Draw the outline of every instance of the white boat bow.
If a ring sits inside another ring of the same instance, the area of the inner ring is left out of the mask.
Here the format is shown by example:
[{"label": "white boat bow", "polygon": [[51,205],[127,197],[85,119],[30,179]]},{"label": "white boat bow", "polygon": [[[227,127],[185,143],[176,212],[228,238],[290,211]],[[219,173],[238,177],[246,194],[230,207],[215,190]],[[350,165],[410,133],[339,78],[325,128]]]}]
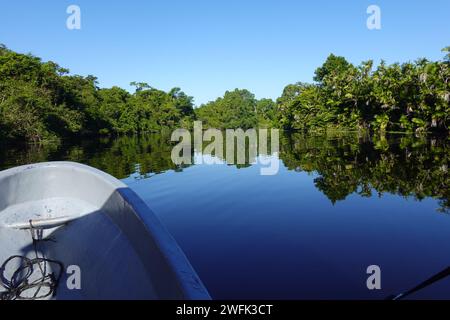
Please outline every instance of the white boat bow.
[{"label": "white boat bow", "polygon": [[[210,296],[184,254],[172,237],[145,203],[127,186],[113,177],[99,170],[80,164],[68,162],[51,162],[23,166],[0,172],[0,264],[15,255],[33,259],[36,253],[34,249],[38,248],[37,254],[51,260],[61,262],[64,267],[53,299],[210,299]],[[19,280],[11,281],[11,277],[20,277],[13,272],[21,267],[20,259],[13,260],[0,271],[3,281],[12,296]],[[68,266],[75,266],[75,270],[80,270],[80,288],[74,288],[67,284],[72,274],[67,272]],[[33,241],[32,234],[36,237],[40,237],[39,241]],[[22,295],[29,298],[31,293],[22,293]]]}]

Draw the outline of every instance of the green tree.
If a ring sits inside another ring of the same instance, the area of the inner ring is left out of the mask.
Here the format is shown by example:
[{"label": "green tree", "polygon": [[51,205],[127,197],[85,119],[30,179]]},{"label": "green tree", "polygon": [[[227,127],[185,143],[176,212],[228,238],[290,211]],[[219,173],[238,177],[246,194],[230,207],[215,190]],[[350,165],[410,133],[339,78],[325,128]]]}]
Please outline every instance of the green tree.
[{"label": "green tree", "polygon": [[257,101],[254,95],[247,90],[242,90],[236,89],[233,91],[227,91],[223,97],[201,106],[195,110],[197,118],[204,122],[205,127],[218,128],[224,129],[229,128],[244,128],[242,129],[252,128],[257,126]]}]

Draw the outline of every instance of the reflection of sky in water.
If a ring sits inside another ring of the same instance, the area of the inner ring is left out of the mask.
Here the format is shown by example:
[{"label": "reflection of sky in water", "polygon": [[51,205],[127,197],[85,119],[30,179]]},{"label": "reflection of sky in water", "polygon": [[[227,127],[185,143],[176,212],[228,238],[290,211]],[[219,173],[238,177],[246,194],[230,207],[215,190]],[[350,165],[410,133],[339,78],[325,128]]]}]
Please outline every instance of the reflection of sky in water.
[{"label": "reflection of sky in water", "polygon": [[[246,166],[253,165],[258,165],[260,174],[268,176],[269,175],[276,175],[279,171],[280,163],[280,159],[278,153],[274,153],[271,155],[259,155],[252,159],[248,160],[248,156],[245,158],[247,159],[245,163],[238,163],[238,165]],[[209,154],[200,153],[195,151],[193,159],[193,164],[198,165],[231,165],[225,159]],[[237,163],[236,160],[233,164]]]},{"label": "reflection of sky in water", "polygon": [[[195,268],[215,298],[383,298],[410,288],[450,265],[450,216],[436,212],[439,205],[436,200],[428,199],[421,201],[386,193],[379,197],[375,190],[370,198],[354,194],[334,204],[313,184],[318,175],[292,171],[281,165],[279,174],[274,176],[260,176],[260,164],[238,169],[234,166],[202,164],[186,168],[181,173],[169,172],[138,181],[131,178],[123,180],[143,198],[162,220],[187,254]],[[382,272],[382,291],[371,291],[366,288],[366,268],[372,264],[380,265]],[[450,297],[450,280],[445,280],[414,296],[419,297]]]}]

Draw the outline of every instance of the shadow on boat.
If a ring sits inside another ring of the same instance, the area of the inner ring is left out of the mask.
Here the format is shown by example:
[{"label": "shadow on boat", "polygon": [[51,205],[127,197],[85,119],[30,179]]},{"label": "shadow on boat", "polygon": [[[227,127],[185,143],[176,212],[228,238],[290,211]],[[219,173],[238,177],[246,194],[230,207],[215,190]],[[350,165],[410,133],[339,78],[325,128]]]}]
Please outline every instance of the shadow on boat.
[{"label": "shadow on boat", "polygon": [[[12,169],[0,173],[0,184],[5,191],[0,199],[0,238],[5,246],[0,251],[0,262],[6,261],[11,255],[20,255],[26,257],[24,261],[41,257],[64,264],[55,299],[158,299],[173,300],[196,299],[210,299],[209,295],[184,254],[175,241],[148,206],[130,189],[114,178],[98,170],[79,164],[63,162],[64,163],[45,163]],[[56,274],[55,263],[48,263],[48,273]],[[32,233],[40,230],[43,234],[37,239]],[[66,221],[55,226],[56,221]],[[26,188],[23,193],[17,191],[22,188]],[[23,231],[29,221],[31,225]]]}]

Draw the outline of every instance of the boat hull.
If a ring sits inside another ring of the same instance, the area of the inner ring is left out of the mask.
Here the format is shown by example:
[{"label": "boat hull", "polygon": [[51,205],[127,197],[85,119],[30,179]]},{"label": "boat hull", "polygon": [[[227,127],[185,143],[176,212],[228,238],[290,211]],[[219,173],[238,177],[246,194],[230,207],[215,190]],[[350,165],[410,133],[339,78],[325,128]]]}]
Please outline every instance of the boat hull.
[{"label": "boat hull", "polygon": [[36,228],[43,230],[45,238],[53,241],[39,241],[39,253],[50,259],[63,262],[64,268],[54,299],[210,299],[209,294],[180,248],[152,211],[131,189],[115,178],[99,170],[80,164],[68,162],[50,162],[19,167],[0,172],[0,264],[12,255],[33,256],[34,248],[29,228]]}]

